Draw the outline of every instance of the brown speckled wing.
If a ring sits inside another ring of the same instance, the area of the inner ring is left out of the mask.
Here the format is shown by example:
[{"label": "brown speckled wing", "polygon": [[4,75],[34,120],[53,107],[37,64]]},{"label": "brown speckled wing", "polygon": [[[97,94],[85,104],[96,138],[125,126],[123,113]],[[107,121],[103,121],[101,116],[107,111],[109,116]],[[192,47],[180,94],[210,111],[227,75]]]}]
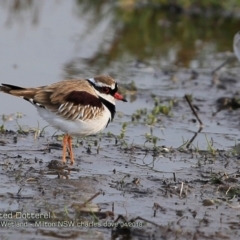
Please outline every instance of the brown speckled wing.
[{"label": "brown speckled wing", "polygon": [[103,104],[99,98],[87,92],[83,91],[74,91],[70,93],[65,97],[65,99],[66,103],[60,105],[59,109],[58,110],[58,114],[67,119],[74,120],[75,120],[79,119],[84,121],[86,120],[95,118],[102,114],[104,110]]},{"label": "brown speckled wing", "polygon": [[47,109],[53,112],[66,119],[73,120],[79,119],[86,120],[94,118],[102,114],[104,107],[101,101],[96,94],[93,88],[84,80],[64,80],[66,81],[59,82],[40,89],[36,92],[34,97],[34,101],[42,105]]}]

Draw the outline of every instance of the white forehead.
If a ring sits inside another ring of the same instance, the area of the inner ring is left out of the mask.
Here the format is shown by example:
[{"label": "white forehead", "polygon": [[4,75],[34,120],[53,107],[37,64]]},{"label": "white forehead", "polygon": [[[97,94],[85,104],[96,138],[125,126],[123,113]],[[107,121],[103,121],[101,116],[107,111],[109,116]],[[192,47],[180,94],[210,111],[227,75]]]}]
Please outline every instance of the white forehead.
[{"label": "white forehead", "polygon": [[109,87],[114,90],[115,89],[115,85],[117,84],[114,83],[110,85],[104,83],[99,81],[97,83],[94,78],[88,78],[89,82],[90,81],[95,85],[99,87]]}]

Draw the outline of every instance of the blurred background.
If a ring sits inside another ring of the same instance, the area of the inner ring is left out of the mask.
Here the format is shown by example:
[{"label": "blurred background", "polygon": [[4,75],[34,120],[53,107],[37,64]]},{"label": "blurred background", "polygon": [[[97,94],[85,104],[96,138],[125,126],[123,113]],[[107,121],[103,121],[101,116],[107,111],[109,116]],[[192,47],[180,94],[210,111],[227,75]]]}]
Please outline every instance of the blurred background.
[{"label": "blurred background", "polygon": [[[45,80],[51,82],[62,77],[71,77],[76,74],[90,75],[101,72],[111,72],[114,67],[119,68],[123,63],[127,64],[132,61],[145,61],[162,67],[173,64],[178,66],[195,68],[204,67],[204,62],[195,60],[217,52],[232,51],[232,40],[235,33],[239,30],[240,4],[239,0],[222,2],[216,0],[206,1],[181,0],[177,1],[155,0],[149,1],[145,0],[72,0],[68,1],[60,0],[41,1],[33,0],[0,0],[0,19],[1,35],[0,40],[1,46],[0,51],[0,75],[1,79],[25,81],[31,79],[36,82]],[[81,65],[88,68],[82,69]],[[112,71],[116,74],[116,68]]]}]

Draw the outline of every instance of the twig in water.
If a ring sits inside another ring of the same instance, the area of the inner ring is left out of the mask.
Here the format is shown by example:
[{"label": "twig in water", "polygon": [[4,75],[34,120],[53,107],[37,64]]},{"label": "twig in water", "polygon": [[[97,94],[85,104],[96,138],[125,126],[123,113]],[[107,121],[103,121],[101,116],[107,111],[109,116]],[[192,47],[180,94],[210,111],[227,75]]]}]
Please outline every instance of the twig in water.
[{"label": "twig in water", "polygon": [[[91,197],[82,204],[78,205],[77,207],[80,209],[84,207],[86,207],[86,205],[99,195],[103,192],[100,191],[98,192]],[[75,205],[73,202],[72,207],[76,205],[76,203]]]},{"label": "twig in water", "polygon": [[175,223],[179,224],[182,219],[186,218],[186,216],[183,216]]},{"label": "twig in water", "polygon": [[85,206],[95,198],[101,194],[100,190],[99,192],[98,192],[95,194],[90,198],[82,204],[82,207],[87,207]]},{"label": "twig in water", "polygon": [[192,138],[188,143],[186,146],[186,148],[190,148],[189,147],[192,143],[196,137],[198,133],[202,131],[204,125],[203,124],[197,113],[194,108],[188,96],[189,95],[185,95],[185,98],[189,105],[193,113],[197,119],[200,124],[200,126],[198,132],[196,132]]},{"label": "twig in water", "polygon": [[190,148],[189,147],[197,136],[199,132],[200,133],[201,132],[203,128],[201,126],[198,131],[198,133],[197,131],[188,143],[187,142],[186,148]]},{"label": "twig in water", "polygon": [[232,56],[228,58],[222,63],[214,69],[211,71],[212,76],[214,74],[223,67],[227,64],[234,59],[235,59],[235,56]]},{"label": "twig in water", "polygon": [[189,105],[193,113],[197,119],[200,124],[200,128],[202,128],[204,126],[202,122],[194,108],[188,96],[189,95],[185,95],[185,98]]},{"label": "twig in water", "polygon": [[230,186],[226,192],[226,196],[230,190],[231,190],[232,186]]},{"label": "twig in water", "polygon": [[182,181],[180,192],[180,198],[183,197],[181,196],[183,191],[183,187],[184,183]]},{"label": "twig in water", "polygon": [[174,182],[176,182],[176,175],[174,171],[173,174]]}]

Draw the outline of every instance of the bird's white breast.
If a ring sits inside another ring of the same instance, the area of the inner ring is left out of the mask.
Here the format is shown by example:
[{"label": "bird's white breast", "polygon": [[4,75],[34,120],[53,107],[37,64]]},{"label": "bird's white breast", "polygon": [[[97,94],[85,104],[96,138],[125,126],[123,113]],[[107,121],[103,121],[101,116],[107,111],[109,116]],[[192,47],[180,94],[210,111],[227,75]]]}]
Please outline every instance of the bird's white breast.
[{"label": "bird's white breast", "polygon": [[67,120],[56,114],[51,112],[50,111],[46,109],[41,107],[37,107],[38,112],[41,117],[45,120],[52,126],[57,129],[69,134],[70,135],[85,136],[89,135],[94,134],[102,130],[107,126],[109,119],[111,119],[111,114],[107,107],[104,106],[104,110],[101,115],[95,118],[84,121],[80,120],[81,119],[73,120]]}]

